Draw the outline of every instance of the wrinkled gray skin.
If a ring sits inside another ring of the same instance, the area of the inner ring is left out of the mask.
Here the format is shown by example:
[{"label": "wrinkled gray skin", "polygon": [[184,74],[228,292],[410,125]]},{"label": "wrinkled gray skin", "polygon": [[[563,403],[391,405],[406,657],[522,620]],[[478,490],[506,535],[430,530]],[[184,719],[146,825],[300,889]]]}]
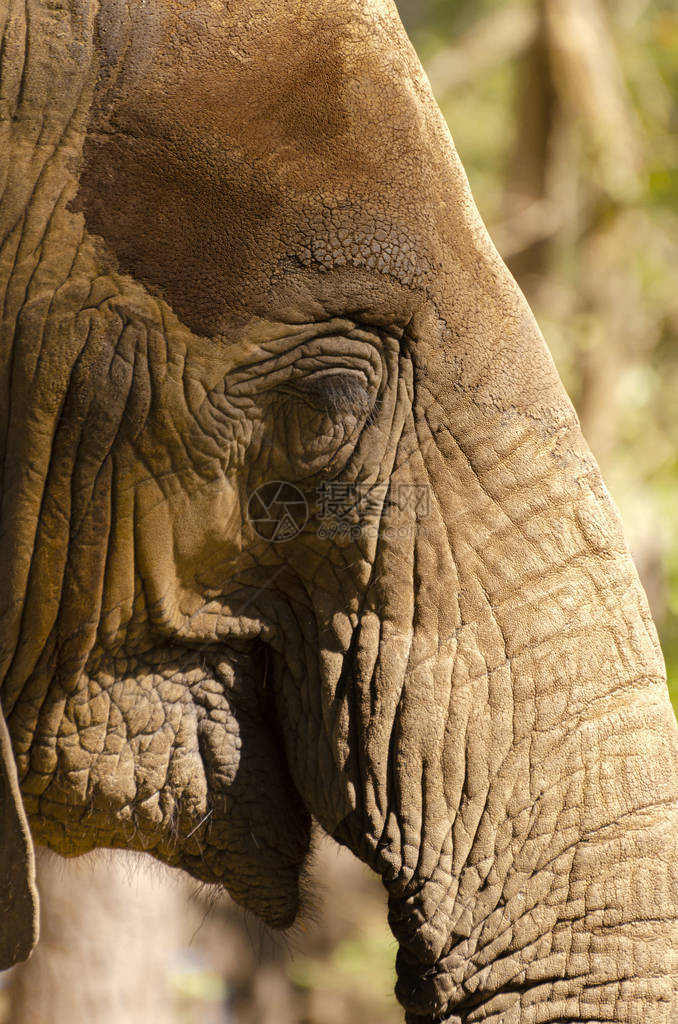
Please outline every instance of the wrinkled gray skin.
[{"label": "wrinkled gray skin", "polygon": [[[12,877],[3,918],[4,960],[26,954],[32,940],[30,851],[16,779],[34,838],[69,856],[99,846],[140,848],[228,891],[267,922],[285,928],[297,915],[312,818],[381,874],[389,893],[390,923],[400,944],[398,994],[409,1022],[676,1022],[678,899],[676,735],[657,638],[616,515],[529,310],[484,232],[440,113],[389,0],[2,0],[0,106],[0,295],[2,299],[2,468],[0,680],[14,758],[4,751],[1,870]],[[307,525],[284,544],[259,538],[246,514],[251,493],[271,479],[294,482],[310,504]],[[356,484],[372,495],[352,536],[322,537],[318,489],[326,481]],[[412,502],[411,484],[426,487],[429,502]]]}]

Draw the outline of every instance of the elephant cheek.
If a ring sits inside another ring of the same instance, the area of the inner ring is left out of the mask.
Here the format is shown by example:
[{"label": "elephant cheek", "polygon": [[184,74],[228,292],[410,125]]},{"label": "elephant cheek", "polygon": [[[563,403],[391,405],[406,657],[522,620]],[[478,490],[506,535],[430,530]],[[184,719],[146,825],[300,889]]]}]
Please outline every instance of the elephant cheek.
[{"label": "elephant cheek", "polygon": [[191,668],[173,658],[116,677],[100,669],[68,694],[53,683],[36,721],[33,701],[22,699],[9,719],[26,808],[36,840],[69,857],[101,846],[147,851],[174,867],[182,867],[202,882],[224,886],[237,901],[274,927],[287,928],[297,916],[301,900],[301,877],[310,842],[310,819],[290,778],[262,695],[260,659],[239,655],[240,668],[202,663]]}]

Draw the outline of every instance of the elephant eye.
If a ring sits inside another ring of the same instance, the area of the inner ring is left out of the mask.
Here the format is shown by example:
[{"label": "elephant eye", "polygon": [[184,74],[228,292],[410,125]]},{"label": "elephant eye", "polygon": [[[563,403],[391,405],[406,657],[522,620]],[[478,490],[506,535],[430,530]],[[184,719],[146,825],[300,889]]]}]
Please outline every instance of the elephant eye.
[{"label": "elephant eye", "polygon": [[372,404],[365,375],[359,371],[343,370],[323,370],[303,375],[285,383],[280,389],[282,393],[291,395],[306,403],[318,411],[332,418],[348,415],[358,420],[364,420],[370,413]]},{"label": "elephant eye", "polygon": [[279,479],[294,480],[309,478],[318,473],[338,472],[350,457],[364,428],[369,421],[374,400],[374,389],[370,389],[366,375],[358,369],[323,366],[298,369],[294,376],[276,386],[267,409],[271,418],[265,431],[266,443],[263,449],[269,462],[266,471]]}]

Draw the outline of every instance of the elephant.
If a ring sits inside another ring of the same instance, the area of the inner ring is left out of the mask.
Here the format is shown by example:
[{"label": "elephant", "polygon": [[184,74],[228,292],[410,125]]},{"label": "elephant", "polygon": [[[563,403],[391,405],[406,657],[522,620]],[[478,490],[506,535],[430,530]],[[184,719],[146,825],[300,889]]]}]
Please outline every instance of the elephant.
[{"label": "elephant", "polygon": [[619,1022],[667,1024],[678,1019],[678,743],[658,638],[614,507],[532,314],[485,231],[441,113],[391,0],[2,0],[0,275],[2,303],[2,594],[0,599],[2,967],[27,956],[37,937],[32,840],[70,857],[101,847],[136,849],[220,887],[270,926],[288,929],[308,905],[307,871],[314,828],[326,832],[380,875],[388,894],[389,924],[398,943],[396,990],[408,1024]]}]

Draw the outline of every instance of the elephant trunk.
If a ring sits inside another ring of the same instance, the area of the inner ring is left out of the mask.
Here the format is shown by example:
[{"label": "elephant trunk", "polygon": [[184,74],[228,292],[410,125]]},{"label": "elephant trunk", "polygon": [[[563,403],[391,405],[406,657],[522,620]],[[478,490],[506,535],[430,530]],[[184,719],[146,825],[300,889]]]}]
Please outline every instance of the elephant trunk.
[{"label": "elephant trunk", "polygon": [[[413,1022],[634,1020],[641,1004],[643,1022],[668,1022],[677,1004],[675,952],[678,947],[678,738],[657,635],[614,507],[526,302],[501,262],[469,200],[441,219],[439,236],[446,258],[435,301],[415,316],[407,334],[413,374],[412,429],[404,431],[390,486],[426,480],[430,493],[429,508],[415,516],[410,542],[381,542],[377,564],[396,566],[395,577],[376,571],[366,605],[383,609],[373,671],[365,654],[357,661],[351,706],[363,751],[362,841],[351,828],[344,839],[380,872],[389,891],[390,924],[400,944],[397,993]],[[456,157],[449,155],[442,193],[465,194]],[[407,515],[397,500],[387,514]]]},{"label": "elephant trunk", "polygon": [[412,693],[413,717],[431,719],[428,729],[420,725],[420,756],[402,761],[401,806],[411,808],[413,781],[421,772],[421,835],[415,872],[390,884],[391,924],[401,942],[399,995],[413,1019],[530,1019],[528,1007],[547,1001],[552,1014],[571,1021],[599,1017],[628,1021],[639,995],[647,1001],[646,1020],[659,1020],[675,998],[665,951],[675,949],[678,930],[676,726],[665,685],[663,663],[654,627],[609,498],[573,423],[540,421],[537,429],[520,415],[503,415],[503,426],[484,424],[495,440],[492,447],[465,438],[462,415],[456,416],[456,435],[444,428],[430,447],[439,449],[448,473],[474,505],[471,515],[447,515],[446,533],[457,578],[458,601],[454,601],[454,642],[448,625],[444,694],[429,691]]},{"label": "elephant trunk", "polygon": [[[306,711],[324,720],[317,765],[300,769],[297,783],[321,825],[381,874],[389,894],[390,924],[400,944],[397,992],[411,1022],[633,1019],[635,1000],[644,999],[644,1021],[668,1021],[675,996],[666,951],[678,949],[678,804],[676,732],[657,637],[610,499],[566,399],[557,409],[496,408],[466,391],[434,395],[421,374],[414,395],[411,447],[400,444],[369,582],[354,630],[335,628],[335,656],[323,661],[316,707]],[[412,505],[407,488],[428,480],[429,501]]]}]

